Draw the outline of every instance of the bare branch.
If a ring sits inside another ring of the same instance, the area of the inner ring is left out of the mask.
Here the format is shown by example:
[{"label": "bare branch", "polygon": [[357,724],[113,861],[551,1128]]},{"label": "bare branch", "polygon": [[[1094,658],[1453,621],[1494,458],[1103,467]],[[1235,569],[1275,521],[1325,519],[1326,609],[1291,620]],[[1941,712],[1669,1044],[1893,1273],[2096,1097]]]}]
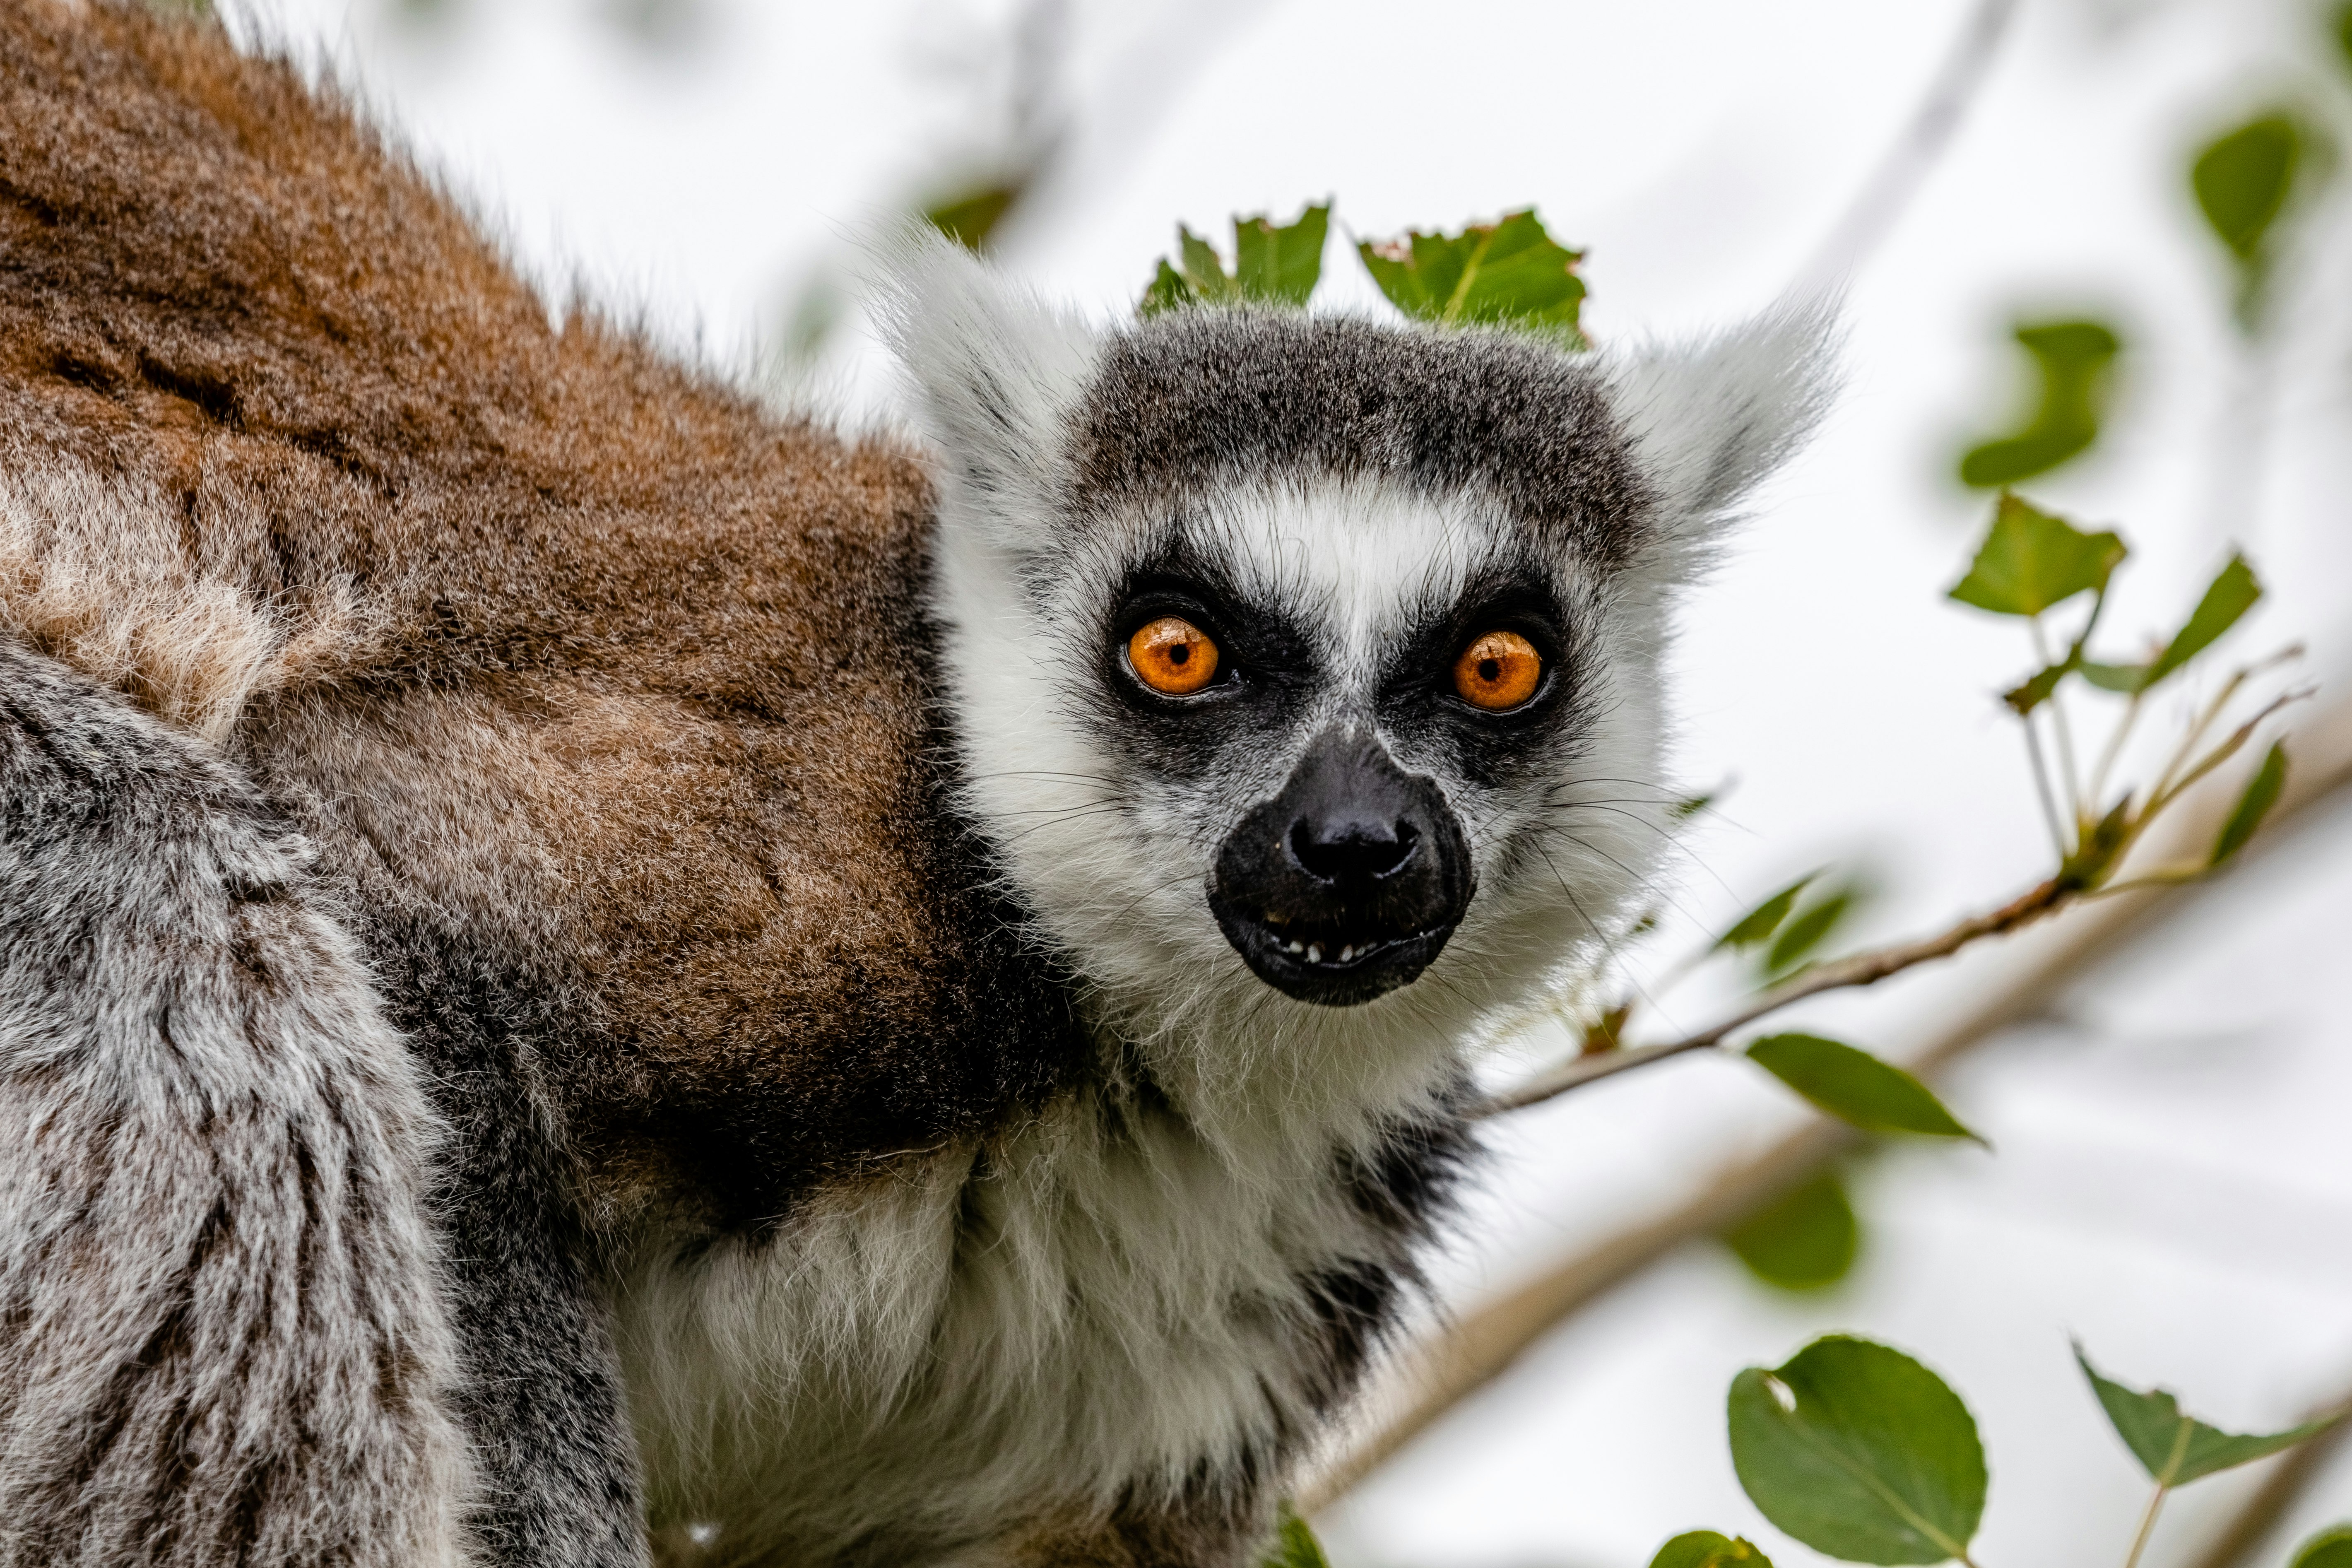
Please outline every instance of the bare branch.
[{"label": "bare branch", "polygon": [[[1301,1508],[1312,1512],[1342,1496],[1427,1427],[1508,1369],[1521,1354],[1563,1320],[1695,1239],[1714,1235],[1759,1210],[1858,1142],[1860,1136],[1841,1123],[1816,1120],[1758,1158],[1727,1168],[1696,1195],[1667,1213],[1619,1232],[1450,1326],[1400,1359],[1390,1378],[1391,1415],[1307,1478],[1298,1491]],[[2019,966],[1906,1064],[1929,1077],[1994,1036],[2039,1015],[2088,971],[2193,905],[2202,880],[2187,888],[2159,887],[2089,905],[2054,926],[2019,960]],[[2352,700],[2325,710],[2291,736],[2300,761],[2266,827],[2227,868],[2267,859],[2352,784]],[[2212,839],[2231,804],[2218,799],[2181,816],[2168,837],[2183,846]]]},{"label": "bare branch", "polygon": [[1945,153],[1969,106],[1984,81],[2017,7],[2017,0],[1979,0],[1933,81],[1900,136],[1797,279],[1798,290],[1814,294],[1832,289],[1861,266],[1892,228]]}]

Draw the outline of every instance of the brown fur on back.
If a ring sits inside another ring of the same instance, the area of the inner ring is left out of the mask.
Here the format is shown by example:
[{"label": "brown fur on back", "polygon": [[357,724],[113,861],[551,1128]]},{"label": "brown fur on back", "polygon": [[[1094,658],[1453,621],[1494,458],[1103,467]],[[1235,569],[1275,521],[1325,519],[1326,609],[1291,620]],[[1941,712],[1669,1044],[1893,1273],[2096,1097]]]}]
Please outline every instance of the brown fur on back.
[{"label": "brown fur on back", "polygon": [[964,937],[1002,924],[939,818],[917,597],[929,494],[908,453],[779,420],[589,315],[561,321],[420,173],[279,62],[240,57],[217,31],[110,5],[0,5],[0,623],[245,759],[376,904],[505,961],[560,952],[562,1051],[536,1058],[553,1102],[583,1117],[615,1202],[687,1178],[751,1214],[772,1214],[795,1182],[844,1159],[969,1128],[1054,1070],[1005,1043],[931,1038],[926,1020],[969,1015],[1004,1034],[1003,988],[1034,967]]}]

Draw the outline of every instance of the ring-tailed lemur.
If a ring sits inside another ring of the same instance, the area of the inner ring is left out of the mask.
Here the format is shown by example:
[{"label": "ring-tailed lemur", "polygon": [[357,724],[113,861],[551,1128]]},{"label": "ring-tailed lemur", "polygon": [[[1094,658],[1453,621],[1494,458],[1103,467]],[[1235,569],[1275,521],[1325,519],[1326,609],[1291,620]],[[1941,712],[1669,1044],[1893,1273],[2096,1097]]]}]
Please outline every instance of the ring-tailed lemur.
[{"label": "ring-tailed lemur", "polygon": [[940,246],[905,261],[894,314],[928,447],[786,423],[597,319],[549,310],[432,184],[289,68],[126,5],[0,3],[0,1563],[231,1564],[1236,1564],[1252,1555],[1286,1474],[1389,1325],[1468,1147],[1465,1038],[1592,953],[1654,865],[1661,826],[1658,671],[1669,604],[1724,513],[1811,417],[1819,332],[1792,317],[1690,352],[1575,357],[1532,340],[1266,311],[1200,311],[1095,331]]}]

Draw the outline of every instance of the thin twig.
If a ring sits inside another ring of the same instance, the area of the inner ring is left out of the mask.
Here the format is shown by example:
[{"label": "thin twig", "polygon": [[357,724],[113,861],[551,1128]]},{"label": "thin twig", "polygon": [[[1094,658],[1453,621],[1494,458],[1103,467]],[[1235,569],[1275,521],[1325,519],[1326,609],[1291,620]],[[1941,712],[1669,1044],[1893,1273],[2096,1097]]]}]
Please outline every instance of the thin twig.
[{"label": "thin twig", "polygon": [[1599,1053],[1578,1058],[1490,1100],[1478,1114],[1494,1115],[1536,1104],[1591,1081],[1675,1056],[1714,1047],[1737,1030],[1803,998],[1831,990],[1866,986],[1917,965],[1950,955],[1974,942],[2021,929],[2065,906],[2076,890],[2053,878],[1997,910],[1961,921],[1935,936],[1813,966],[1757,995],[1747,1006],[1708,1028],[1673,1042]]},{"label": "thin twig", "polygon": [[[1726,1169],[1694,1196],[1667,1213],[1618,1232],[1475,1312],[1466,1314],[1402,1358],[1391,1379],[1402,1407],[1305,1479],[1297,1492],[1302,1508],[1311,1513],[1342,1496],[1437,1420],[1509,1369],[1522,1353],[1568,1317],[1696,1239],[1714,1235],[1757,1212],[1856,1145],[1862,1136],[1841,1123],[1818,1119],[1756,1158]],[[1929,1077],[1993,1037],[2043,1013],[2091,968],[2194,905],[2200,882],[2189,889],[2156,889],[2088,906],[2050,930],[2042,942],[2019,957],[2020,965],[1906,1063]],[[2336,704],[2296,729],[2291,739],[2301,760],[2263,831],[2228,866],[2229,875],[2273,855],[2352,782],[2352,700]],[[2210,841],[2228,807],[2218,801],[2177,821],[2170,837],[2182,845]],[[2233,1568],[2208,1561],[2197,1568]]]},{"label": "thin twig", "polygon": [[[1832,990],[1867,986],[1919,964],[1947,957],[1980,940],[2012,932],[2082,901],[2182,884],[2204,878],[2211,867],[2202,858],[2193,863],[2159,867],[2119,883],[2100,884],[2099,876],[2079,881],[2063,875],[2045,881],[2000,909],[1961,921],[1936,936],[1814,965],[1756,996],[1745,1008],[1708,1028],[1676,1040],[1633,1047],[1586,1052],[1487,1100],[1475,1114],[1484,1118],[1535,1105],[1595,1081],[1680,1055],[1714,1048],[1738,1029],[1808,996]],[[2283,694],[2253,715],[2168,788],[2158,793],[2137,813],[2107,865],[2119,866],[2130,855],[2143,833],[2180,796],[2242,748],[2263,722],[2290,703],[2311,696],[2308,689]],[[2210,726],[2210,711],[2199,727]]]}]

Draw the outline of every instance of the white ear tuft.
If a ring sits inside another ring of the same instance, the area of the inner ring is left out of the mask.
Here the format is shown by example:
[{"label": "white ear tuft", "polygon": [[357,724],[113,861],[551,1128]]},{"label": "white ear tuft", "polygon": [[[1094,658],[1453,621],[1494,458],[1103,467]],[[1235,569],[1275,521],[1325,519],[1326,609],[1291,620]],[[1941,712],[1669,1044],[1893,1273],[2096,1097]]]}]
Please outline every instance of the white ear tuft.
[{"label": "white ear tuft", "polygon": [[886,272],[880,313],[885,331],[909,376],[919,427],[943,450],[948,502],[961,502],[985,522],[1019,527],[1056,498],[1062,487],[1071,414],[1091,374],[1097,348],[1096,336],[1084,322],[1062,313],[926,225],[903,230],[877,250]]},{"label": "white ear tuft", "polygon": [[1778,305],[1743,325],[1709,339],[1635,349],[1612,374],[1615,407],[1634,442],[1637,463],[1657,494],[1659,542],[1652,550],[1653,569],[1672,581],[1685,581],[1705,564],[1715,539],[1750,490],[1793,453],[1819,423],[1837,389],[1840,330],[1834,304],[1808,301]]}]

